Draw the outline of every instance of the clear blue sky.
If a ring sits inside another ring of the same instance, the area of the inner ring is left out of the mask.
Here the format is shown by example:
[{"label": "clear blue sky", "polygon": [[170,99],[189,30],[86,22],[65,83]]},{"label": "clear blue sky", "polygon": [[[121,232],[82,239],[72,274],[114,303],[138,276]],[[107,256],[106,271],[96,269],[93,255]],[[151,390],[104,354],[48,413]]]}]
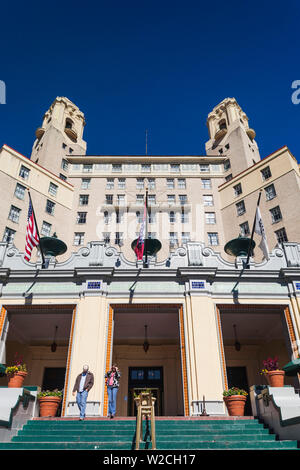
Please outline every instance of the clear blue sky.
[{"label": "clear blue sky", "polygon": [[41,123],[42,116],[56,96],[68,96],[85,114],[87,123],[84,135],[88,154],[140,154],[145,152],[145,128],[149,129],[148,154],[204,154],[207,138],[206,117],[213,107],[226,97],[235,97],[249,117],[249,123],[256,131],[262,158],[286,144],[299,161],[300,106],[292,103],[292,81],[300,79],[299,40],[300,11],[299,2],[291,0],[284,2],[231,0],[227,2],[217,0],[213,2],[165,0],[74,1],[45,2],[6,2],[1,5],[0,42],[1,46],[0,79],[6,82],[8,103],[0,106],[0,145],[5,143],[29,157],[34,139],[34,131]]}]

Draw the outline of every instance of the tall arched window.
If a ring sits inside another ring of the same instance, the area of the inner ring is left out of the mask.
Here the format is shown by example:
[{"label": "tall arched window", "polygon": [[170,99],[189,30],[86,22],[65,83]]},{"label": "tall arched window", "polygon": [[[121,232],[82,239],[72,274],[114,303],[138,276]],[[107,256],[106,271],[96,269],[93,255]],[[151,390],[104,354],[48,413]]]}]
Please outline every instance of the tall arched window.
[{"label": "tall arched window", "polygon": [[73,121],[70,119],[68,118],[66,119],[65,128],[70,129],[72,129],[73,125]]},{"label": "tall arched window", "polygon": [[109,214],[106,210],[104,213],[104,223],[107,224],[109,223]]},{"label": "tall arched window", "polygon": [[175,223],[175,213],[174,211],[170,211],[169,216],[169,222],[171,223]]}]

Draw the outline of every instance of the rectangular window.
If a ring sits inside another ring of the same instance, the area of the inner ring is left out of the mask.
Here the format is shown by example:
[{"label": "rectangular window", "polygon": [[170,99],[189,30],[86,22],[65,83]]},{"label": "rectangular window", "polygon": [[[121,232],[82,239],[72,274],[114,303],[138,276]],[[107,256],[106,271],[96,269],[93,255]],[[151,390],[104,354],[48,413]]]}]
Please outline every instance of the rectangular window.
[{"label": "rectangular window", "polygon": [[17,183],[15,191],[15,196],[19,199],[23,200],[25,196],[25,192],[26,188],[22,185],[18,183]]},{"label": "rectangular window", "polygon": [[178,178],[178,189],[186,189],[186,179],[184,178]]},{"label": "rectangular window", "polygon": [[201,179],[202,187],[202,189],[211,189],[211,180],[209,179]]},{"label": "rectangular window", "polygon": [[115,235],[115,244],[121,246],[123,245],[123,233],[121,232],[116,232]]},{"label": "rectangular window", "polygon": [[106,204],[111,205],[113,204],[113,195],[109,194],[110,195],[106,195]]},{"label": "rectangular window", "polygon": [[176,173],[180,171],[180,164],[171,164],[170,166],[171,172],[176,172]]},{"label": "rectangular window", "polygon": [[105,224],[109,224],[111,220],[111,214],[106,211],[104,213],[104,222]]},{"label": "rectangular window", "polygon": [[205,219],[207,224],[215,224],[216,222],[216,214],[213,212],[206,212],[205,215]]},{"label": "rectangular window", "polygon": [[172,178],[167,178],[167,188],[169,189],[173,189],[175,188],[174,179]]},{"label": "rectangular window", "polygon": [[262,179],[265,181],[265,180],[269,179],[272,175],[270,169],[270,167],[268,166],[261,170]]},{"label": "rectangular window", "polygon": [[54,214],[55,204],[55,203],[49,200],[47,200],[46,205],[46,209],[45,207],[46,212],[52,215]]},{"label": "rectangular window", "polygon": [[242,194],[242,188],[241,183],[239,183],[233,187],[234,191],[234,195],[236,196],[240,196],[238,195]]},{"label": "rectangular window", "polygon": [[171,211],[169,214],[169,222],[171,223],[175,223],[176,221],[176,216],[175,212]]},{"label": "rectangular window", "polygon": [[150,224],[154,224],[156,221],[155,217],[155,213],[150,212],[148,215],[148,221]]},{"label": "rectangular window", "polygon": [[209,164],[200,164],[200,172],[208,172],[210,171]]},{"label": "rectangular window", "polygon": [[144,195],[142,194],[140,195],[136,195],[136,204],[141,205],[143,205],[144,201]]},{"label": "rectangular window", "polygon": [[225,177],[225,181],[227,182],[231,180],[233,178],[232,174],[229,174],[229,175]]},{"label": "rectangular window", "polygon": [[156,196],[154,195],[148,195],[148,204],[151,205],[155,205],[156,203]]},{"label": "rectangular window", "polygon": [[156,232],[148,232],[148,238],[151,239],[155,239],[156,237]]},{"label": "rectangular window", "polygon": [[214,246],[219,245],[218,233],[208,233],[208,239],[209,245]]},{"label": "rectangular window", "polygon": [[246,212],[245,205],[244,201],[241,201],[236,204],[237,214],[239,216],[245,213]]},{"label": "rectangular window", "polygon": [[279,206],[276,206],[276,207],[270,210],[272,221],[272,223],[276,223],[282,219],[282,216],[281,211]]},{"label": "rectangular window", "polygon": [[87,212],[77,212],[77,216],[76,223],[79,224],[85,224],[86,222]]},{"label": "rectangular window", "polygon": [[125,189],[126,187],[126,182],[125,178],[118,178],[118,189]]},{"label": "rectangular window", "polygon": [[125,195],[121,194],[123,195],[118,194],[117,197],[117,202],[118,206],[125,206]]},{"label": "rectangular window", "polygon": [[60,173],[59,176],[59,178],[63,180],[64,181],[68,180],[66,179],[68,178],[64,175]]},{"label": "rectangular window", "polygon": [[91,179],[89,178],[82,178],[81,183],[81,189],[90,189]]},{"label": "rectangular window", "polygon": [[142,223],[143,219],[143,214],[139,211],[136,212],[136,217],[137,223]]},{"label": "rectangular window", "polygon": [[181,236],[182,244],[185,244],[190,241],[190,233],[188,232],[182,232]]},{"label": "rectangular window", "polygon": [[265,189],[266,199],[267,201],[272,200],[275,196],[276,198],[276,193],[275,188],[273,184],[270,185],[265,188],[263,189]]},{"label": "rectangular window", "polygon": [[116,222],[117,224],[121,224],[123,221],[123,213],[120,213],[117,209],[116,214]]},{"label": "rectangular window", "polygon": [[155,179],[153,178],[148,178],[148,186],[149,190],[155,190]]},{"label": "rectangular window", "polygon": [[62,159],[61,165],[61,169],[62,169],[67,172],[68,170],[68,161],[64,159]]},{"label": "rectangular window", "polygon": [[186,213],[182,212],[181,215],[181,223],[188,223],[189,221],[189,215]]},{"label": "rectangular window", "polygon": [[141,171],[144,172],[151,172],[151,164],[141,164]]},{"label": "rectangular window", "polygon": [[83,172],[87,172],[86,173],[94,171],[93,170],[93,164],[84,164],[83,167]]},{"label": "rectangular window", "polygon": [[243,222],[245,223],[240,224],[240,233],[242,236],[246,236],[250,235],[250,230],[248,222]]},{"label": "rectangular window", "polygon": [[137,178],[136,183],[136,189],[144,189],[144,178]]},{"label": "rectangular window", "polygon": [[58,195],[57,194],[58,186],[53,183],[50,182],[49,189],[48,188],[48,193],[54,196]]},{"label": "rectangular window", "polygon": [[3,239],[2,241],[7,243],[11,243],[13,242],[16,231],[7,227],[6,227],[4,232]]},{"label": "rectangular window", "polygon": [[276,231],[275,232],[275,233],[278,243],[288,242],[288,240],[285,228],[283,228]]},{"label": "rectangular window", "polygon": [[43,222],[41,230],[41,235],[48,237],[50,236],[51,232],[52,225],[44,221]]},{"label": "rectangular window", "polygon": [[114,178],[107,178],[106,185],[106,189],[112,190],[113,188],[114,190]]},{"label": "rectangular window", "polygon": [[169,205],[170,204],[175,204],[175,195],[167,195]]},{"label": "rectangular window", "polygon": [[106,232],[103,232],[103,239],[105,243],[110,243],[110,233]]},{"label": "rectangular window", "polygon": [[214,204],[213,199],[213,195],[203,195],[203,205],[206,206],[213,206]]},{"label": "rectangular window", "polygon": [[19,171],[19,176],[25,180],[27,180],[29,177],[30,170],[26,167],[22,165],[21,164],[20,173]]},{"label": "rectangular window", "polygon": [[122,172],[122,164],[112,164],[112,172]]},{"label": "rectangular window", "polygon": [[89,199],[89,195],[79,195],[79,204],[80,206],[87,205],[88,205]]},{"label": "rectangular window", "polygon": [[84,243],[84,237],[85,233],[83,232],[75,232],[74,235],[74,240],[73,245],[80,246],[78,245],[83,245]]},{"label": "rectangular window", "polygon": [[180,205],[183,205],[187,204],[187,195],[179,195],[179,199]]},{"label": "rectangular window", "polygon": [[171,247],[173,247],[177,245],[178,245],[178,240],[177,233],[173,232],[170,232],[169,235],[169,243]]},{"label": "rectangular window", "polygon": [[17,223],[19,222],[20,215],[21,211],[22,210],[12,205],[10,209],[9,216],[8,214],[8,219],[9,219],[14,222]]},{"label": "rectangular window", "polygon": [[8,218],[14,222],[17,223],[19,222],[20,212],[21,214],[21,209],[18,208],[12,205],[10,209],[9,215]]}]

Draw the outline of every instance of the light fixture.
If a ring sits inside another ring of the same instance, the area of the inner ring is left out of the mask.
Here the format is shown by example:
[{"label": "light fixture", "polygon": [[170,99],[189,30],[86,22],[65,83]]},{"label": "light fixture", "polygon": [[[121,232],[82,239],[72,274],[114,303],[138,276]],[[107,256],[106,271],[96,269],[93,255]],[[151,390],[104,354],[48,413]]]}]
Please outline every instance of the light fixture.
[{"label": "light fixture", "polygon": [[241,347],[241,345],[237,338],[236,326],[235,324],[233,325],[235,336],[235,342],[234,344],[236,351],[240,351]]},{"label": "light fixture", "polygon": [[149,344],[147,336],[147,325],[143,326],[145,327],[145,337],[143,345],[143,348],[145,352],[146,354],[148,350],[150,345]]},{"label": "light fixture", "polygon": [[58,325],[57,327],[56,325],[55,330],[53,341],[51,345],[51,351],[54,352],[56,351],[57,347],[57,345],[55,341],[56,337],[56,332],[57,334]]}]

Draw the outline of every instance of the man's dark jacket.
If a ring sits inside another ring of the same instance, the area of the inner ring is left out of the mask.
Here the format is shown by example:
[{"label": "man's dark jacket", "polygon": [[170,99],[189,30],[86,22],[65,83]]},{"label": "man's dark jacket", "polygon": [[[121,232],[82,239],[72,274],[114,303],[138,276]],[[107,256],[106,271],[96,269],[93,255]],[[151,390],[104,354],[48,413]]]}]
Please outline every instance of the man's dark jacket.
[{"label": "man's dark jacket", "polygon": [[[92,373],[88,371],[86,375],[86,377],[84,385],[84,390],[88,391],[89,392],[92,387],[94,383],[94,377]],[[82,373],[77,376],[73,390],[73,392],[79,392],[79,388],[82,375]]]}]

